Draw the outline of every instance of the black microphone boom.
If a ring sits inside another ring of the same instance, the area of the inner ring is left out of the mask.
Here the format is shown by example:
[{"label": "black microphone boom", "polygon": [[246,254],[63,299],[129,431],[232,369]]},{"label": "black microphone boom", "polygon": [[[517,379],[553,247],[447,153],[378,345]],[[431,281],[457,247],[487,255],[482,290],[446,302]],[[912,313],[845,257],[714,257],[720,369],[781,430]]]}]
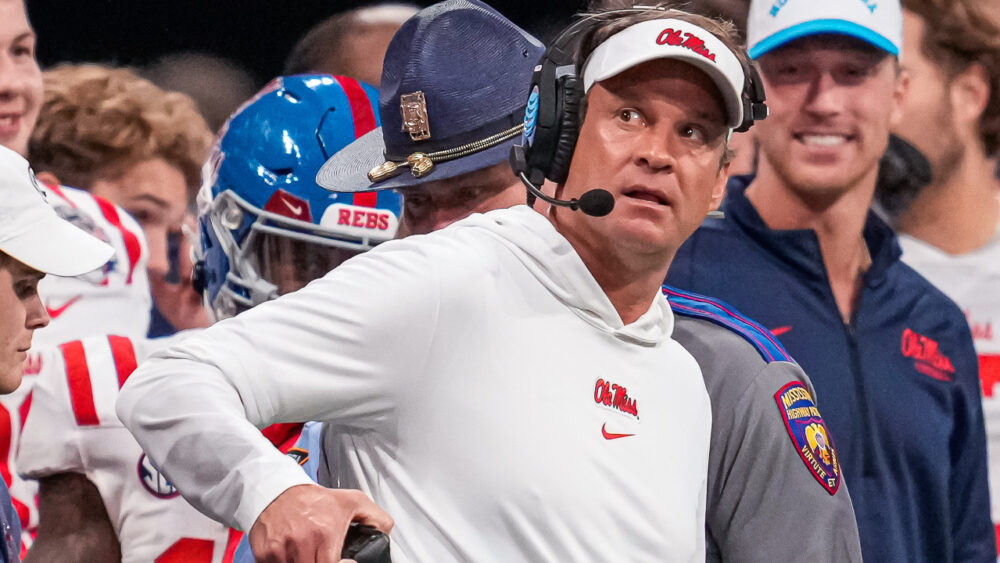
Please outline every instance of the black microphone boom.
[{"label": "black microphone boom", "polygon": [[522,182],[532,194],[546,202],[556,206],[567,207],[574,211],[578,210],[589,216],[598,217],[606,216],[613,210],[615,203],[613,195],[605,189],[592,189],[582,194],[579,199],[563,200],[550,197],[545,194],[527,178],[522,171],[519,175]]}]

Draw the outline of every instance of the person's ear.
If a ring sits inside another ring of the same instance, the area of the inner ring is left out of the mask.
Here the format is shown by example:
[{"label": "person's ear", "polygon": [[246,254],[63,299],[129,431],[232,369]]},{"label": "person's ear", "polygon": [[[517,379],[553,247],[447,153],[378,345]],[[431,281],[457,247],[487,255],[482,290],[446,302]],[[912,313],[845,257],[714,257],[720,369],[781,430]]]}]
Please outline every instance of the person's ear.
[{"label": "person's ear", "polygon": [[953,110],[961,122],[974,124],[978,123],[989,102],[991,92],[987,70],[980,63],[973,63],[951,81],[949,88],[949,93]]},{"label": "person's ear", "polygon": [[725,196],[726,192],[726,188],[730,175],[731,163],[726,163],[720,170],[713,186],[712,194],[709,211],[717,210]]},{"label": "person's ear", "polygon": [[46,184],[53,185],[62,185],[59,179],[54,173],[47,171],[43,171],[36,173],[36,178],[40,181]]},{"label": "person's ear", "polygon": [[890,117],[890,125],[894,126],[899,125],[903,118],[903,104],[909,90],[910,84],[910,73],[905,69],[900,69],[896,78],[895,85],[892,95],[892,109]]}]

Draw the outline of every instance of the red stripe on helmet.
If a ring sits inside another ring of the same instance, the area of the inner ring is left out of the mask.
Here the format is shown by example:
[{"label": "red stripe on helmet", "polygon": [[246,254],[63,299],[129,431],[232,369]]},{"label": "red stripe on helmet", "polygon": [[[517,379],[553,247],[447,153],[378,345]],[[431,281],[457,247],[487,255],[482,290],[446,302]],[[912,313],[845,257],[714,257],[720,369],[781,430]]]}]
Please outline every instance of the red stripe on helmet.
[{"label": "red stripe on helmet", "polygon": [[361,85],[354,79],[342,76],[335,76],[335,78],[343,89],[348,99],[353,118],[356,139],[376,128],[376,121],[375,114],[372,108],[371,102]]}]

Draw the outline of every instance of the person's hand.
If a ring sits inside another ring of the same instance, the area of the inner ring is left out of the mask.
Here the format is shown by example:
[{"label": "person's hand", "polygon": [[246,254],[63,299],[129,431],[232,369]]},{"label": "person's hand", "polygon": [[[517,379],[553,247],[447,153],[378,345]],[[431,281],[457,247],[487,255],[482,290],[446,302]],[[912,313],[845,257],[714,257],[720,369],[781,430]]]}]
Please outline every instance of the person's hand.
[{"label": "person's hand", "polygon": [[250,545],[258,562],[271,563],[287,562],[298,563],[334,563],[342,561],[340,556],[345,536],[351,522],[356,521],[376,528],[388,535],[394,524],[392,518],[362,492],[357,490],[330,489],[316,485],[297,485],[286,490],[273,501],[259,516],[250,531]]}]

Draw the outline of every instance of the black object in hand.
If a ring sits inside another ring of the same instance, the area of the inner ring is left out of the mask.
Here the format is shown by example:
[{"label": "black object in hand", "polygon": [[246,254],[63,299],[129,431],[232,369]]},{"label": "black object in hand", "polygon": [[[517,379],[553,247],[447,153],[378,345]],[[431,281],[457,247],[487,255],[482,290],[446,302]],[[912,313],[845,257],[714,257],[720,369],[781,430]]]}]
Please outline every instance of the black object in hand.
[{"label": "black object in hand", "polygon": [[341,557],[354,560],[358,563],[391,563],[389,537],[373,527],[361,524],[355,522],[351,524],[346,535]]}]

